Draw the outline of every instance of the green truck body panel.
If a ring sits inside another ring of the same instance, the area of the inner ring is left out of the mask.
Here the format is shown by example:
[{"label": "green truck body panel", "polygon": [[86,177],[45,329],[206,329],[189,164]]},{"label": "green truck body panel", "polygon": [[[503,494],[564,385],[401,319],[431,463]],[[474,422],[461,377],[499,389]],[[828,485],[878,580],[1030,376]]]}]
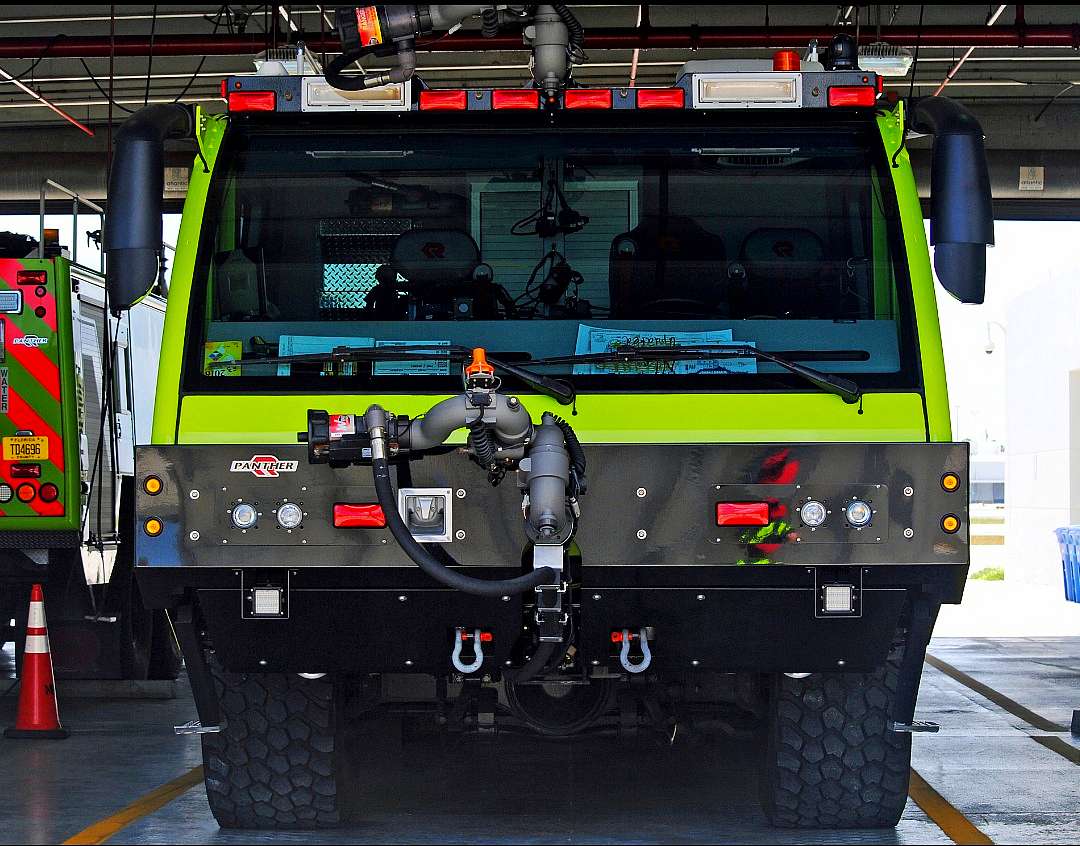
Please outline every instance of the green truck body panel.
[{"label": "green truck body panel", "polygon": [[[868,392],[860,408],[812,390],[750,393],[612,393],[579,395],[572,424],[585,442],[632,443],[646,441],[662,443],[800,441],[899,442],[951,440],[950,418],[933,277],[921,206],[907,151],[902,147],[903,115],[900,107],[877,117],[884,148],[894,166],[891,170],[899,207],[914,305],[924,397],[912,392]],[[180,394],[183,357],[189,325],[189,304],[203,219],[213,172],[226,130],[227,118],[200,116],[199,142],[203,158],[194,163],[177,246],[164,333],[153,433],[153,444],[247,443],[264,445],[296,443],[296,432],[305,428],[307,409],[355,410],[375,401],[406,415],[422,412],[443,397],[435,394],[381,396],[276,394]],[[569,410],[541,396],[528,396],[527,403],[534,416],[547,409],[565,415]]]},{"label": "green truck body panel", "polygon": [[[48,259],[0,259],[0,292],[19,292],[21,301],[19,311],[0,314],[3,325],[2,359],[0,369],[0,437],[7,439],[22,431],[48,439],[48,457],[43,459],[0,460],[0,479],[9,489],[0,489],[0,531],[75,531],[80,527],[80,484],[79,425],[81,398],[73,352],[70,263],[64,258]],[[13,478],[12,465],[40,465],[40,477]],[[53,502],[43,502],[36,492],[45,484],[56,485],[60,496]],[[19,271],[44,272],[44,283],[19,284]],[[31,485],[36,495],[27,503],[14,494],[21,485]]]}]

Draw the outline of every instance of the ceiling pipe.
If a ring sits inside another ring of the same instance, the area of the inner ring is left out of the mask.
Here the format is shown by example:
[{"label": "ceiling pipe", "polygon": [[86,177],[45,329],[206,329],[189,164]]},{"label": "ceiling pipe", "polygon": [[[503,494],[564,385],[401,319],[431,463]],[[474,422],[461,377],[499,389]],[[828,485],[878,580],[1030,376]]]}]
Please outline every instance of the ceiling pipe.
[{"label": "ceiling pipe", "polygon": [[[801,27],[688,27],[589,29],[588,48],[599,50],[741,48],[801,48],[814,39],[825,44],[835,32],[829,28]],[[882,27],[880,38],[898,46],[914,46],[917,41],[924,47],[1028,47],[1080,49],[1080,24],[994,27],[972,26]],[[106,36],[0,37],[0,59],[49,57],[64,58],[99,58],[111,55],[110,38]],[[252,55],[266,48],[266,36],[262,32],[237,35],[156,35],[152,51],[158,56]],[[519,35],[505,33],[486,39],[478,33],[460,32],[417,46],[418,52],[479,52],[528,50]],[[118,56],[147,56],[150,49],[149,39],[142,36],[116,36],[114,53]],[[339,52],[338,38],[311,33],[303,37],[311,51]],[[877,40],[877,32],[868,28],[859,35],[862,44]]]},{"label": "ceiling pipe", "polygon": [[[933,94],[934,97],[939,96],[952,80],[975,51],[976,46],[969,46],[963,55],[951,68]],[[996,10],[987,18],[986,27],[992,27],[997,22],[1006,9],[1008,5],[999,5]],[[1022,7],[1018,6],[1018,14],[1022,14]]]},{"label": "ceiling pipe", "polygon": [[87,135],[92,137],[95,133],[90,127],[83,123],[51,101],[28,86],[19,79],[0,68],[0,78],[12,83],[42,106],[46,107]]}]

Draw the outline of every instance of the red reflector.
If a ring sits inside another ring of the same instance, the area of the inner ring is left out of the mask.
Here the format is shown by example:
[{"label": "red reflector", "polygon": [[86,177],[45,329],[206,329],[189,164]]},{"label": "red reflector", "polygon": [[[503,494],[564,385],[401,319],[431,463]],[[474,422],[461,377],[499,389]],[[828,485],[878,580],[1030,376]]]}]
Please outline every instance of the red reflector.
[{"label": "red reflector", "polygon": [[12,478],[40,478],[42,471],[40,464],[13,464],[10,469],[10,474]]},{"label": "red reflector", "polygon": [[59,489],[54,483],[46,483],[41,486],[39,493],[41,500],[47,503],[55,502],[59,497]]},{"label": "red reflector", "polygon": [[336,503],[333,512],[334,526],[338,528],[384,528],[386,524],[386,517],[380,505],[376,504],[354,504]]},{"label": "red reflector", "polygon": [[228,111],[233,112],[273,112],[276,108],[276,93],[272,91],[233,91],[228,93]]},{"label": "red reflector", "polygon": [[43,285],[47,284],[47,272],[43,270],[21,270],[16,272],[16,280],[18,285]]},{"label": "red reflector", "polygon": [[884,78],[881,76],[876,76],[875,83],[876,91],[879,95],[883,93],[884,89]]},{"label": "red reflector", "polygon": [[467,92],[463,90],[428,91],[420,92],[419,105],[420,110],[431,111],[460,111],[467,110]]},{"label": "red reflector", "polygon": [[510,89],[508,90],[493,90],[492,95],[492,109],[497,110],[534,110],[539,108],[539,92],[528,89]]},{"label": "red reflector", "polygon": [[877,94],[875,86],[838,86],[828,88],[828,106],[833,107],[872,107],[875,103]]},{"label": "red reflector", "polygon": [[773,71],[799,71],[801,68],[801,59],[799,53],[795,51],[788,50],[775,53],[773,57]]},{"label": "red reflector", "polygon": [[769,504],[764,502],[721,502],[716,505],[717,526],[755,527],[769,525]]},{"label": "red reflector", "polygon": [[227,99],[228,91],[228,79],[222,79],[220,83],[220,92],[222,99]]},{"label": "red reflector", "polygon": [[607,89],[598,89],[594,90],[584,89],[572,89],[565,92],[564,99],[564,108],[569,110],[584,109],[612,109],[613,101],[612,91]]},{"label": "red reflector", "polygon": [[668,89],[643,89],[637,91],[637,109],[665,109],[669,108],[680,109],[685,108],[685,91],[680,88],[672,88]]}]

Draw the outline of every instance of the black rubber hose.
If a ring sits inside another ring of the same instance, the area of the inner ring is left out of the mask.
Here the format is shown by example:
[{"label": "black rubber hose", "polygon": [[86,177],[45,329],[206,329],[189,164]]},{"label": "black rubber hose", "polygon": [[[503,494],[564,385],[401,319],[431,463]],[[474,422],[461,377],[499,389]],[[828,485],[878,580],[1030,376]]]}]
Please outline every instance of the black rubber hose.
[{"label": "black rubber hose", "polygon": [[402,549],[424,573],[443,585],[470,595],[493,597],[525,593],[539,586],[555,584],[559,577],[552,568],[545,567],[534,570],[526,575],[504,580],[486,580],[470,577],[447,567],[439,561],[414,538],[398,512],[396,500],[390,477],[388,460],[376,457],[373,461],[373,478],[378,501],[383,510],[389,530]]},{"label": "black rubber hose", "polygon": [[366,77],[362,76],[346,76],[342,73],[352,64],[363,57],[363,53],[357,52],[341,53],[329,63],[325,70],[325,78],[336,89],[346,91],[364,91],[367,87]]},{"label": "black rubber hose", "polygon": [[497,10],[493,8],[486,8],[481,13],[481,33],[483,37],[488,38],[495,37],[499,32],[499,14]]},{"label": "black rubber hose", "polygon": [[498,459],[497,448],[492,430],[484,426],[480,426],[470,431],[469,436],[474,453],[481,467],[485,470],[490,472],[496,468]]},{"label": "black rubber hose", "polygon": [[559,16],[567,28],[570,44],[574,47],[579,49],[583,47],[585,40],[585,31],[582,25],[565,4],[552,4],[552,7]]},{"label": "black rubber hose", "polygon": [[528,681],[534,678],[547,667],[554,655],[556,649],[563,644],[549,641],[542,641],[528,662],[519,669],[504,669],[501,674],[505,680],[516,684]]},{"label": "black rubber hose", "polygon": [[573,467],[583,477],[586,471],[587,461],[584,450],[574,430],[566,420],[556,415],[551,415],[553,423],[560,428],[564,435],[567,450]]}]

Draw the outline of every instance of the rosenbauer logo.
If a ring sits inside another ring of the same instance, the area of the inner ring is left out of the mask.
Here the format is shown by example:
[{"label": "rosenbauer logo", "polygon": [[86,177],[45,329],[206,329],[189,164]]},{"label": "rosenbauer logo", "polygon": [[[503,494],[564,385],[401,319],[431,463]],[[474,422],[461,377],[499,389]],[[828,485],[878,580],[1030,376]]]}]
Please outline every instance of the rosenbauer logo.
[{"label": "rosenbauer logo", "polygon": [[251,459],[233,461],[230,467],[230,472],[239,473],[249,473],[260,478],[276,478],[282,473],[292,473],[297,471],[299,461],[283,461],[272,455],[255,455]]}]

